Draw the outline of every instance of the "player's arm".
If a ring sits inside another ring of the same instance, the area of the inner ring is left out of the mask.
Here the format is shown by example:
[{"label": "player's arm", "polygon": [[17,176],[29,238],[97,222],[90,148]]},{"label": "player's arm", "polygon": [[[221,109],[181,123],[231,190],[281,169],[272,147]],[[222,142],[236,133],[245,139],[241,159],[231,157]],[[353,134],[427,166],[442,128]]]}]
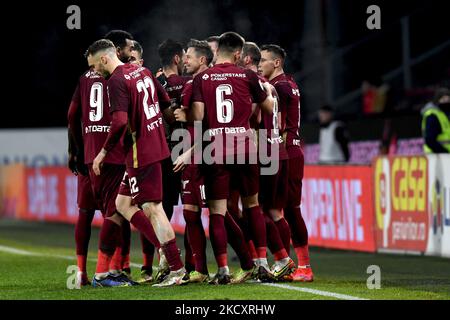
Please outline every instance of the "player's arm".
[{"label": "player's arm", "polygon": [[267,113],[272,114],[273,110],[274,98],[272,94],[272,87],[269,83],[265,82],[261,82],[256,73],[250,70],[246,70],[249,81],[250,91],[252,96],[253,102],[259,104],[262,111]]},{"label": "player's arm", "polygon": [[156,78],[156,81],[154,81],[157,94],[161,112],[162,112],[164,118],[167,123],[170,124],[174,123],[176,120],[173,113],[175,109],[179,107],[175,102],[172,102],[166,91],[161,83],[161,77],[166,77],[163,75],[160,77]]},{"label": "player's arm", "polygon": [[68,165],[70,170],[76,175],[79,173],[86,174],[86,171],[84,167],[83,144],[81,121],[81,107],[79,93],[79,86],[77,86],[70,103],[67,116],[68,122]]},{"label": "player's arm", "polygon": [[259,104],[262,111],[270,114],[273,114],[274,98],[272,94],[272,87],[269,83],[265,82],[263,85],[265,92],[267,96],[265,100],[260,103]]},{"label": "player's arm", "polygon": [[205,104],[204,104],[202,88],[201,83],[201,77],[197,75],[194,79],[193,81],[192,88],[192,101],[193,101],[191,109],[187,113],[187,121],[202,121],[204,117],[204,112]]}]

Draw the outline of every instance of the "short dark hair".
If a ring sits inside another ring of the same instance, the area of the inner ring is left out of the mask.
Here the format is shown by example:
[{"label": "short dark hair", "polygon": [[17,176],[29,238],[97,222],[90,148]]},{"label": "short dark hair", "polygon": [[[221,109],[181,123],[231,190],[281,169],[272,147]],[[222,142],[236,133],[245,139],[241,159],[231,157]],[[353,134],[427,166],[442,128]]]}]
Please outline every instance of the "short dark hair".
[{"label": "short dark hair", "polygon": [[183,55],[183,49],[182,45],[178,42],[171,39],[167,39],[158,46],[158,55],[159,55],[162,66],[165,67],[170,66],[175,55],[179,55],[181,59]]},{"label": "short dark hair", "polygon": [[330,112],[330,113],[334,113],[334,109],[329,105],[324,105],[318,109],[321,111]]},{"label": "short dark hair", "polygon": [[235,32],[225,32],[219,37],[218,48],[219,51],[227,53],[232,53],[238,50],[242,50],[243,47],[245,42],[244,38],[242,36]]},{"label": "short dark hair", "polygon": [[143,49],[141,45],[138,41],[134,40],[133,42],[133,46],[134,50],[138,52],[140,57],[142,58],[143,53]]},{"label": "short dark hair", "polygon": [[450,96],[450,92],[449,88],[443,87],[441,87],[436,90],[435,95],[433,99],[433,103],[437,105],[439,104],[439,100],[444,96]]},{"label": "short dark hair", "polygon": [[103,37],[106,39],[111,40],[116,48],[118,47],[122,48],[126,46],[127,44],[126,40],[128,39],[130,40],[134,40],[133,36],[128,32],[123,30],[111,30]]},{"label": "short dark hair", "polygon": [[212,62],[214,56],[212,51],[207,41],[200,41],[195,39],[191,39],[188,43],[186,47],[189,48],[191,47],[195,49],[196,54],[199,56],[204,56],[206,59],[207,66],[208,65]]},{"label": "short dark hair", "polygon": [[115,50],[116,48],[113,42],[107,39],[100,39],[91,44],[87,50],[85,54],[86,59],[89,55],[94,55],[98,52],[106,49],[110,49],[110,48]]},{"label": "short dark hair", "polygon": [[258,65],[261,59],[261,55],[259,47],[253,42],[246,42],[243,47],[243,51],[242,55],[243,57],[248,56],[252,59],[252,63],[255,65]]},{"label": "short dark hair", "polygon": [[217,42],[218,44],[219,40],[219,36],[211,36],[207,38],[206,41],[209,42]]},{"label": "short dark hair", "polygon": [[285,50],[279,46],[274,44],[267,44],[262,46],[261,46],[260,50],[263,51],[267,51],[273,54],[284,61],[287,55]]}]

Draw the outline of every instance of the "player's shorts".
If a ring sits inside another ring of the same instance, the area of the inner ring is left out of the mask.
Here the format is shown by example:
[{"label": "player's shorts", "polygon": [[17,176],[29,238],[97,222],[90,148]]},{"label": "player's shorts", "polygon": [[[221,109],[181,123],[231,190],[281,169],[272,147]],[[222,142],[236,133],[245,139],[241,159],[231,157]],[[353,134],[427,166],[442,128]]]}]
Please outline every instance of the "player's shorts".
[{"label": "player's shorts", "polygon": [[104,163],[101,168],[101,173],[99,176],[95,175],[91,165],[89,165],[89,173],[92,185],[94,191],[94,195],[98,203],[103,216],[108,217],[112,216],[116,211],[116,207],[115,203],[119,189],[125,170],[125,165],[112,164]]},{"label": "player's shorts", "polygon": [[92,187],[90,177],[78,174],[77,179],[77,204],[80,209],[93,210],[99,209],[98,203],[96,201]]},{"label": "player's shorts", "polygon": [[281,160],[279,163],[279,168],[277,173],[272,175],[261,175],[260,178],[259,201],[260,205],[264,210],[273,209],[282,209],[286,206],[288,198],[288,186],[289,164],[288,160]]},{"label": "player's shorts", "polygon": [[289,171],[288,188],[288,197],[286,207],[295,207],[299,206],[301,202],[302,188],[302,182],[304,171],[304,157],[302,156],[289,159],[289,168],[288,173]]},{"label": "player's shorts", "polygon": [[248,197],[257,194],[259,190],[259,166],[256,164],[213,164],[211,165],[205,165],[202,170],[204,172],[206,197],[209,200],[213,200],[228,199],[230,192],[230,188],[238,189],[242,197]]},{"label": "player's shorts", "polygon": [[161,161],[137,168],[127,168],[120,185],[119,192],[120,195],[129,196],[132,198],[132,203],[139,206],[147,202],[161,202],[163,197]]},{"label": "player's shorts", "polygon": [[200,170],[199,165],[195,164],[188,164],[182,172],[182,178],[181,182],[182,188],[182,203],[185,204],[198,206],[200,208],[205,207],[205,203],[206,199],[205,193],[204,178]]},{"label": "player's shorts", "polygon": [[167,216],[170,221],[173,211],[173,206],[179,205],[178,204],[181,191],[181,172],[174,172],[173,169],[174,166],[170,157],[168,157],[161,162],[162,172],[163,198],[163,206]]}]

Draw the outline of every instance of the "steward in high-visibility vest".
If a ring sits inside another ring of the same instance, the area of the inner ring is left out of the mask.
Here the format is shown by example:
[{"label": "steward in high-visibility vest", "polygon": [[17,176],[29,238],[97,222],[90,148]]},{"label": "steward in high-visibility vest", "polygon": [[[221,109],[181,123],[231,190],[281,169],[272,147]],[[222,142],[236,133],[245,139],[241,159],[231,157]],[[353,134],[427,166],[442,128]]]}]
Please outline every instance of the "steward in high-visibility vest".
[{"label": "steward in high-visibility vest", "polygon": [[424,139],[424,153],[450,153],[450,92],[445,89],[438,91],[438,99],[436,99],[439,107],[432,107],[425,110],[422,119],[422,132]]}]

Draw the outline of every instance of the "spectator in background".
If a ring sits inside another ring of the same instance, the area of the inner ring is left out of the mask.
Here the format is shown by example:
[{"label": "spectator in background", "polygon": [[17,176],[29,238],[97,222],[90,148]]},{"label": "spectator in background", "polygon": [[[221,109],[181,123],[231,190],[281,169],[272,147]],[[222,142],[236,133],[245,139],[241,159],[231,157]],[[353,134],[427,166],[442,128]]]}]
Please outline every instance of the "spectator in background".
[{"label": "spectator in background", "polygon": [[383,83],[381,78],[377,76],[362,82],[363,102],[363,115],[378,114],[384,112],[386,105],[387,98],[389,89],[388,85]]},{"label": "spectator in background", "polygon": [[334,111],[330,106],[326,105],[319,109],[318,118],[319,116],[320,130],[319,142],[320,148],[319,159],[319,163],[324,164],[347,163],[350,157],[348,145],[348,132],[344,123],[341,121],[334,120]]},{"label": "spectator in background", "polygon": [[442,88],[437,90],[433,104],[434,106],[427,104],[426,108],[423,112],[422,123],[422,132],[424,139],[424,153],[450,153],[450,90],[447,88]]}]

